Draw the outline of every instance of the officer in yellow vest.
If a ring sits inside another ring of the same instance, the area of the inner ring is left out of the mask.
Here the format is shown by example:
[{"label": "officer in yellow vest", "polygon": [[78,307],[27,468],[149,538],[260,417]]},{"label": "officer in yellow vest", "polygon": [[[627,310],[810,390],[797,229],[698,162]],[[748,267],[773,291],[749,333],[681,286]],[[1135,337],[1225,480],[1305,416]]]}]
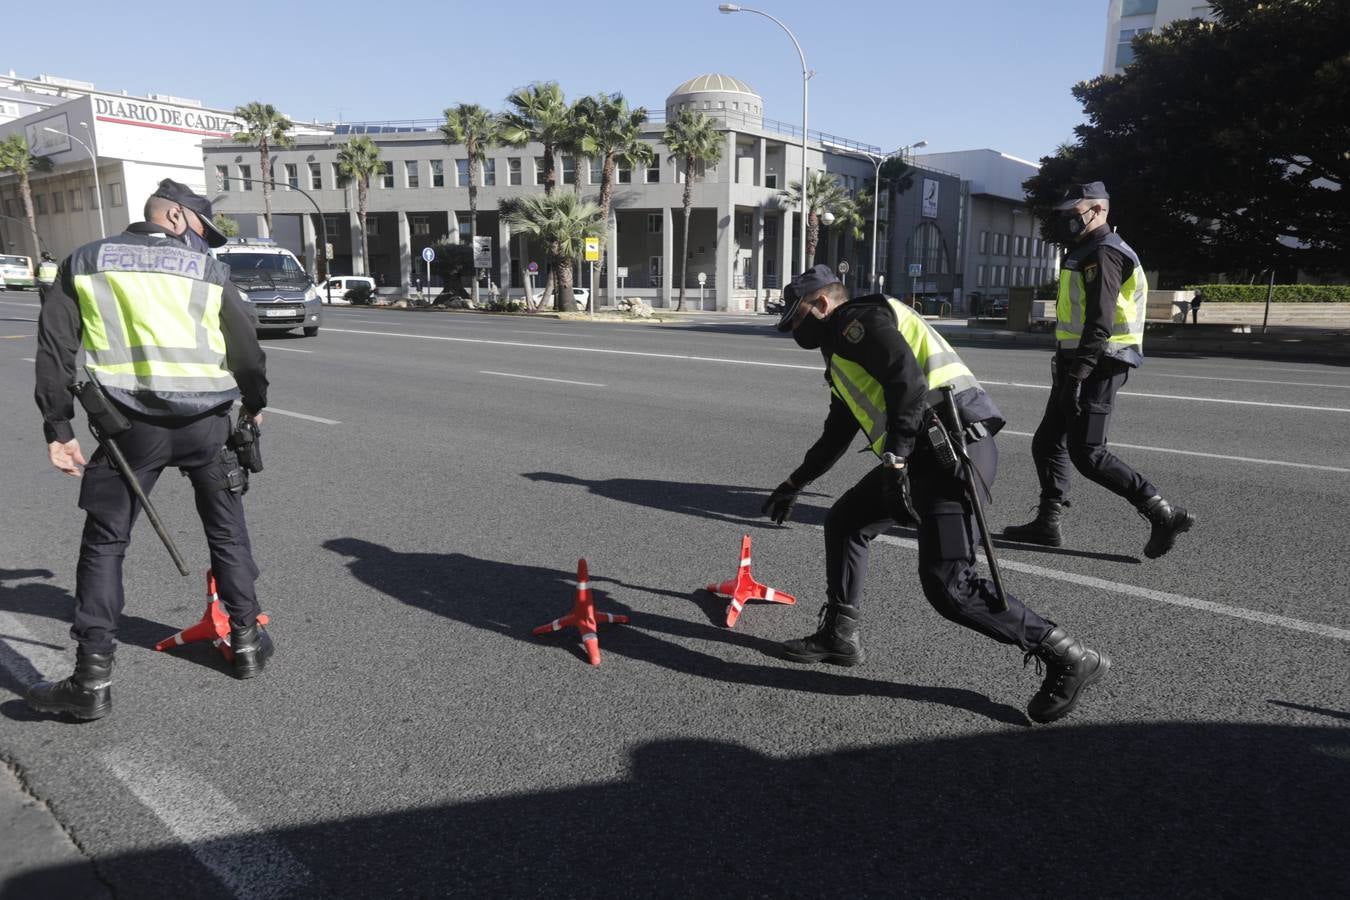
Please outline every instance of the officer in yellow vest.
[{"label": "officer in yellow vest", "polygon": [[999,611],[994,585],[976,572],[971,502],[960,472],[943,469],[929,439],[929,429],[939,427],[942,386],[953,385],[961,422],[944,424],[965,431],[971,459],[987,493],[998,468],[995,436],[1005,422],[974,376],[943,337],[912,309],[880,294],[851,300],[827,266],[820,265],[794,279],[784,292],[785,307],[777,328],[792,332],[798,345],[823,352],[832,398],[822,434],[800,465],[767,499],[761,511],[780,525],[787,517],[800,491],[835,465],[860,430],[880,463],[834,503],[825,520],[827,598],[816,633],[783,645],[786,658],[802,663],[828,662],[851,667],[864,661],[858,616],[871,540],[897,522],[918,528],[920,581],[926,598],[943,617],[1006,644],[1015,644],[1049,669],[1043,684],[1028,705],[1033,721],[1052,722],[1072,712],[1084,688],[1101,679],[1110,667],[1110,657],[1088,647],[1008,594],[1006,610]]},{"label": "officer in yellow vest", "polygon": [[1056,208],[1061,240],[1070,249],[1062,264],[1056,313],[1057,352],[1052,360],[1052,393],[1031,445],[1041,492],[1036,518],[1028,524],[1006,528],[1002,534],[1010,540],[1059,547],[1062,542],[1060,526],[1070,487],[1071,468],[1130,502],[1152,526],[1143,553],[1151,559],[1160,557],[1173,547],[1177,536],[1194,526],[1195,516],[1163,499],[1155,486],[1108,450],[1108,427],[1118,391],[1126,382],[1131,370],[1141,365],[1148,284],[1139,256],[1108,226],[1109,196],[1101,181],[1071,186]]},{"label": "officer in yellow vest", "polygon": [[44,292],[39,322],[35,397],[42,414],[51,464],[66,474],[82,478],[79,506],[87,512],[77,572],[73,636],[78,644],[74,674],[62,681],[31,686],[27,703],[41,711],[95,720],[111,711],[110,686],[118,622],[124,603],[122,572],[124,556],[139,506],[125,481],[100,448],[87,463],[72,428],[73,401],[67,387],[77,380],[77,354],[83,348],[86,366],[133,425],[117,441],[144,490],[149,493],[166,466],[177,467],[191,480],[221,600],[229,613],[235,675],[244,679],[258,674],[272,650],[271,638],[256,624],[259,607],[253,587],[258,575],[243,512],[241,471],[232,451],[226,450],[233,401],[242,399],[243,415],[257,421],[268,399],[265,359],[257,340],[253,315],[228,278],[228,269],[207,252],[227,241],[211,221],[211,202],[167,178],[145,204],[146,221],[130,225],[123,234],[81,246],[63,263],[53,285]]},{"label": "officer in yellow vest", "polygon": [[55,282],[59,267],[49,251],[42,251],[37,276],[40,291],[44,291]]}]

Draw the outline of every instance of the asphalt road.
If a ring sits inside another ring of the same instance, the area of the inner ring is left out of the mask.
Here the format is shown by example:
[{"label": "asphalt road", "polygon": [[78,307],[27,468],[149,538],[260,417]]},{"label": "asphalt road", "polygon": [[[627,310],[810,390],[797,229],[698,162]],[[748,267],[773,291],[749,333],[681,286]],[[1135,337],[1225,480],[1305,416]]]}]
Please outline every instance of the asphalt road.
[{"label": "asphalt road", "polygon": [[[1082,484],[1067,520],[1068,545],[1059,551],[1003,550],[1007,581],[1031,606],[1114,657],[1113,672],[1064,723],[1032,728],[1021,712],[1040,681],[1018,652],[940,619],[919,593],[912,533],[899,529],[875,545],[864,610],[868,665],[855,670],[797,666],[775,658],[775,642],[812,631],[823,592],[821,523],[829,503],[867,470],[867,456],[847,455],[779,529],[756,516],[759,503],[815,439],[828,402],[819,361],[753,318],[699,318],[678,327],[334,309],[319,337],[267,339],[274,408],[265,415],[265,462],[246,503],[278,652],[263,678],[237,683],[207,645],[156,654],[153,643],[201,616],[202,578],[179,579],[148,526],[140,524],[126,565],[127,602],[111,717],[80,726],[31,714],[16,696],[28,680],[68,674],[74,649],[67,633],[80,526],[76,482],[50,469],[31,395],[35,304],[0,295],[0,510],[0,751],[55,813],[118,897],[599,896],[1044,895],[1346,895],[1350,876],[1344,833],[1350,800],[1350,538],[1350,367],[1153,356],[1128,384],[1111,436],[1119,451],[1200,522],[1164,560],[1144,560],[1145,522],[1103,489]],[[961,350],[1008,418],[992,520],[999,526],[1025,520],[1037,497],[1029,441],[1048,395],[1045,350],[972,347]],[[602,666],[585,665],[574,632],[536,639],[530,630],[570,610],[577,557],[587,558],[598,608],[631,614],[632,624],[601,626]],[[795,606],[751,605],[733,631],[719,626],[724,604],[699,589],[734,576],[741,535],[753,536],[755,576],[800,598]],[[164,477],[154,496],[198,573],[208,565],[185,479]]]}]

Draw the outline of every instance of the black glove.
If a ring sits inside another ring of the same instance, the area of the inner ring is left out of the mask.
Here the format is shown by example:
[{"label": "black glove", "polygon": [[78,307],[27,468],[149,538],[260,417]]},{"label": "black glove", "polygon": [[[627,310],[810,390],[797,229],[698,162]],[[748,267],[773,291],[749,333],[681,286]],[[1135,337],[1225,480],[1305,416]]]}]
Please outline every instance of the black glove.
[{"label": "black glove", "polygon": [[907,467],[896,468],[883,466],[883,499],[888,515],[897,522],[918,525],[920,518],[913,504]]},{"label": "black glove", "polygon": [[780,525],[784,523],[797,499],[801,488],[792,486],[789,481],[783,481],[773,492],[761,507],[761,514],[768,516],[771,520]]},{"label": "black glove", "polygon": [[1064,373],[1054,385],[1054,399],[1056,406],[1067,419],[1074,419],[1079,413],[1078,397],[1081,384],[1080,380]]}]

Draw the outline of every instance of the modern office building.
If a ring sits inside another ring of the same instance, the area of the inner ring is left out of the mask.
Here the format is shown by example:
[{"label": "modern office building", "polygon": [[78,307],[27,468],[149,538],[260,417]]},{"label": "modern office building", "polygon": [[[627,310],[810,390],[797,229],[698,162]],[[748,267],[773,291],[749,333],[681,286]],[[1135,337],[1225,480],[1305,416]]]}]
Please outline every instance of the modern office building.
[{"label": "modern office building", "polygon": [[965,251],[959,256],[965,303],[953,303],[957,310],[971,312],[1008,299],[1010,287],[1039,286],[1058,279],[1060,247],[1042,239],[1038,222],[1027,205],[1023,183],[1039,171],[1033,163],[990,149],[917,155],[915,163],[958,173],[962,183],[960,244]]},{"label": "modern office building", "polygon": [[1188,18],[1205,18],[1212,14],[1211,4],[1197,0],[1109,0],[1103,70],[1104,75],[1119,74],[1133,59],[1132,39],[1137,35],[1156,32],[1173,21]]},{"label": "modern office building", "polygon": [[[687,261],[686,304],[696,309],[743,310],[760,308],[803,263],[797,258],[799,209],[782,201],[780,191],[801,178],[801,127],[765,117],[762,98],[748,85],[732,76],[712,74],[694,78],[674,89],[663,106],[652,109],[645,136],[656,152],[650,168],[617,171],[608,244],[614,262],[596,278],[603,305],[621,295],[642,297],[658,307],[672,307],[678,295],[681,256]],[[468,190],[470,171],[463,147],[445,144],[437,130],[439,119],[347,124],[330,133],[297,136],[294,147],[276,151],[273,178],[307,190],[322,211],[322,226],[305,196],[285,191],[273,193],[273,236],[313,266],[322,231],[332,246],[334,273],[372,274],[385,285],[408,287],[420,251],[447,236],[465,239],[469,232]],[[534,144],[521,148],[493,147],[479,176],[477,233],[491,240],[490,282],[509,292],[522,292],[529,262],[545,268],[543,249],[511,233],[497,212],[500,200],[543,191],[543,147]],[[923,202],[915,190],[888,205],[899,212],[912,205],[914,214],[890,230],[890,250],[879,254],[879,270],[905,272],[909,253],[929,257],[932,294],[955,290],[959,179],[933,172],[915,184],[944,182]],[[218,209],[239,221],[244,235],[261,233],[262,197],[258,188],[243,181],[256,166],[257,152],[232,142],[207,140],[203,145],[206,182]],[[688,246],[682,246],[684,174],[661,141],[665,121],[683,109],[694,109],[713,119],[724,140],[722,161],[695,177]],[[338,147],[358,132],[372,137],[386,166],[369,191],[367,240],[371,272],[361,273],[360,237],[354,186],[341,184],[336,165]],[[878,147],[813,130],[808,138],[807,165],[836,175],[851,194],[871,186]],[[871,208],[861,240],[839,227],[822,227],[816,262],[849,263],[849,284],[869,284]],[[599,191],[600,161],[585,161],[579,170],[571,156],[559,155],[559,190],[574,190],[579,177],[582,196],[593,200]],[[888,277],[887,285],[905,285],[905,278]],[[577,283],[589,285],[589,273],[582,270]]]}]

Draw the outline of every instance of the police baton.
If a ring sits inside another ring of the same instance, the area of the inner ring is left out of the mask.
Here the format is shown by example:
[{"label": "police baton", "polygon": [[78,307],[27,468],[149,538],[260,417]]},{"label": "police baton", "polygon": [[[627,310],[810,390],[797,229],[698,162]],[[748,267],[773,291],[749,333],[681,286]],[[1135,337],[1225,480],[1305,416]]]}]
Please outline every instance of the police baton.
[{"label": "police baton", "polygon": [[139,483],[114,437],[131,429],[131,423],[107,398],[92,371],[86,368],[90,381],[73,384],[68,388],[87,413],[91,431],[102,447],[106,450],[136,498],[144,509],[156,533],[168,551],[182,576],[189,576],[189,571],[179,551],[150,500]]},{"label": "police baton", "polygon": [[963,476],[972,504],[997,598],[997,605],[992,611],[1005,612],[1008,606],[997,559],[985,516],[980,488],[974,466],[968,454],[964,430],[954,396],[956,390],[950,385],[945,385],[940,388],[944,396],[946,406],[954,426],[952,433],[958,454],[963,466]]}]

